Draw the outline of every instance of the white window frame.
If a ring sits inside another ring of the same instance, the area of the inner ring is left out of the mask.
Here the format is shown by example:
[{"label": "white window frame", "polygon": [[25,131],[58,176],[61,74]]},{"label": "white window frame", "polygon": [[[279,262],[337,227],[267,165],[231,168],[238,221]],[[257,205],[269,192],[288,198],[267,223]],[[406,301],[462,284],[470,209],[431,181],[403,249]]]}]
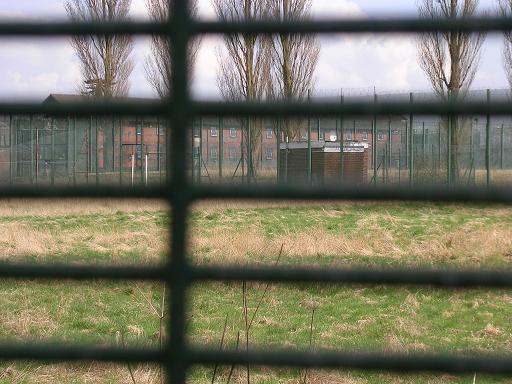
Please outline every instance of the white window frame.
[{"label": "white window frame", "polygon": [[237,129],[233,127],[232,126],[229,130],[229,134],[230,138],[236,138],[237,136]]},{"label": "white window frame", "polygon": [[211,128],[210,126],[210,136],[213,137],[218,137],[218,127],[216,127],[212,126]]}]

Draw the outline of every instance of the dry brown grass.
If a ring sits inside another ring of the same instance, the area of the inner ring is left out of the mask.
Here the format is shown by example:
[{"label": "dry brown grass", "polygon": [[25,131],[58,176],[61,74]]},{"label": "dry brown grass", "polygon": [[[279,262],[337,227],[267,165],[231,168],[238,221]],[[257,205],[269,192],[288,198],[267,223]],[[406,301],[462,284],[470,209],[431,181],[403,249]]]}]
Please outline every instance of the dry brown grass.
[{"label": "dry brown grass", "polygon": [[220,227],[212,229],[208,236],[193,234],[191,241],[192,251],[198,262],[203,262],[207,259],[216,263],[238,263],[257,262],[262,258],[274,255],[283,243],[284,245],[283,255],[299,259],[314,255],[347,256],[356,255],[377,257],[382,256],[400,258],[407,256],[417,257],[428,261],[445,259],[480,262],[485,263],[486,258],[498,255],[509,257],[512,251],[512,227],[498,225],[469,231],[465,228],[446,233],[440,236],[424,240],[414,240],[400,245],[391,232],[379,227],[372,227],[373,219],[362,219],[359,226],[369,229],[350,233],[335,233],[322,229],[315,229],[303,232],[280,235],[270,238],[266,237],[256,225],[242,229],[232,230]]},{"label": "dry brown grass", "polygon": [[0,259],[10,259],[25,255],[35,256],[42,259],[57,253],[62,254],[76,251],[76,249],[86,246],[90,251],[102,252],[110,254],[113,262],[117,260],[119,256],[128,252],[136,252],[142,256],[141,262],[157,261],[159,256],[168,249],[168,233],[150,220],[147,220],[140,230],[114,229],[107,231],[92,227],[68,229],[57,231],[34,228],[27,224],[15,222],[6,222],[0,223],[0,232],[2,236],[0,243]]},{"label": "dry brown grass", "polygon": [[81,198],[79,199],[4,199],[0,200],[0,216],[7,216],[11,217],[24,216],[43,216],[48,217],[75,214],[106,213],[127,212],[154,211],[161,211],[167,209],[167,204],[161,200],[143,199],[89,199]]}]

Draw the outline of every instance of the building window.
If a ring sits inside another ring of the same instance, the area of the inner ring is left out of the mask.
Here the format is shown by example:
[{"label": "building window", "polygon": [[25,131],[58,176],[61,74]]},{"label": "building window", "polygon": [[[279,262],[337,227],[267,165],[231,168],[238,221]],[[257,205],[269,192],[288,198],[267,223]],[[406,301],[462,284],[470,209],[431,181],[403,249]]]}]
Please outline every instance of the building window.
[{"label": "building window", "polygon": [[211,127],[210,130],[210,136],[213,137],[217,137],[218,135],[218,131],[217,127]]},{"label": "building window", "polygon": [[216,147],[211,147],[210,150],[210,160],[216,161],[218,158],[218,148]]},{"label": "building window", "polygon": [[273,131],[272,128],[267,128],[266,131],[266,138],[268,139],[272,139],[273,135]]},{"label": "building window", "polygon": [[366,131],[365,130],[362,134],[362,140],[364,141],[368,141],[368,132]]},{"label": "building window", "polygon": [[383,141],[384,139],[384,134],[382,132],[378,132],[378,133],[377,137],[379,141]]},{"label": "building window", "polygon": [[351,131],[346,132],[344,133],[345,139],[351,141],[349,140],[353,140],[353,136]]},{"label": "building window", "polygon": [[4,147],[2,148],[8,147],[10,146],[9,133],[9,127],[6,125],[4,125],[0,124],[0,147]]},{"label": "building window", "polygon": [[229,136],[232,138],[236,138],[237,136],[237,132],[236,128],[230,128],[229,131]]},{"label": "building window", "polygon": [[228,154],[230,162],[231,161],[235,161],[237,157],[237,153],[236,148],[230,147],[228,150]]},{"label": "building window", "polygon": [[272,160],[273,158],[273,148],[271,147],[267,147],[266,150],[266,160]]}]

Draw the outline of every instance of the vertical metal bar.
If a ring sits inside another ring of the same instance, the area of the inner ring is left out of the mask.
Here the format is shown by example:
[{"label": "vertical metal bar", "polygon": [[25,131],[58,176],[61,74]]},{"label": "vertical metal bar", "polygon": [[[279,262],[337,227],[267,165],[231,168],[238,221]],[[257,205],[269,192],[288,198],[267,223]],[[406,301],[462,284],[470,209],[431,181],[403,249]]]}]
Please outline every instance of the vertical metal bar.
[{"label": "vertical metal bar", "polygon": [[13,183],[13,153],[14,149],[13,140],[12,114],[10,114],[9,117],[9,174],[10,176],[9,181],[12,186]]},{"label": "vertical metal bar", "polygon": [[439,171],[441,170],[442,156],[442,137],[441,133],[442,123],[441,120],[438,124],[438,167]]},{"label": "vertical metal bar", "polygon": [[[97,187],[99,184],[99,175],[98,171],[99,171],[98,167],[99,163],[98,159],[99,151],[99,146],[98,127],[98,117],[96,117],[95,120],[95,147],[94,151],[95,155],[95,180]],[[104,148],[103,150],[103,155],[104,153]]]},{"label": "vertical metal bar", "polygon": [[[307,132],[308,147],[307,166],[308,184],[312,184],[312,155],[311,134],[311,117],[312,116],[308,115]],[[308,103],[312,102],[311,101],[311,92],[312,91],[308,90]]]},{"label": "vertical metal bar", "polygon": [[51,121],[51,165],[50,169],[51,175],[51,184],[53,185],[55,181],[55,151],[54,152],[55,146],[55,134],[54,119],[52,116]]},{"label": "vertical metal bar", "polygon": [[391,167],[392,147],[392,134],[391,123],[391,119],[389,119],[388,124],[388,146],[387,153],[388,157],[387,158],[387,178],[388,178],[387,182],[389,182],[389,171]]},{"label": "vertical metal bar", "polygon": [[[30,144],[30,172],[31,184],[35,183],[34,182],[34,143],[33,136],[34,138],[33,125],[33,116],[34,115],[30,114],[29,119]],[[69,120],[68,122],[68,128],[69,126]]]},{"label": "vertical metal bar", "polygon": [[[413,149],[414,141],[414,118],[413,114],[410,114],[409,119],[409,182],[410,186],[414,186],[414,147]],[[410,94],[410,100],[411,106],[414,102],[414,96],[412,92]]]},{"label": "vertical metal bar", "polygon": [[123,183],[123,134],[122,119],[118,117],[118,121],[119,143],[119,184],[122,185]]},{"label": "vertical metal bar", "polygon": [[112,124],[111,128],[112,142],[112,181],[114,180],[115,170],[115,126],[115,118],[116,117],[112,116]]},{"label": "vertical metal bar", "polygon": [[172,133],[171,150],[172,181],[169,186],[171,193],[172,210],[171,231],[171,258],[167,265],[167,283],[170,289],[170,312],[169,337],[165,348],[168,373],[167,383],[186,384],[188,351],[185,341],[186,292],[188,283],[188,268],[185,243],[187,230],[188,190],[188,183],[186,175],[186,162],[183,154],[186,147],[186,129],[189,125],[190,104],[188,90],[188,63],[187,44],[188,46],[190,20],[188,0],[171,2],[173,9],[169,17],[169,27],[172,55],[170,51],[173,71],[172,75],[173,95],[175,106],[169,110],[181,111],[170,115]]},{"label": "vertical metal bar", "polygon": [[38,184],[39,168],[39,131],[38,124],[36,124],[35,135],[35,182],[36,186]]},{"label": "vertical metal bar", "polygon": [[[202,141],[203,133],[203,126],[204,124],[203,117],[200,117],[200,124],[199,137],[198,158],[197,180],[198,185],[199,184],[201,183],[202,163],[203,139]],[[243,137],[243,131],[242,133],[242,139]]]},{"label": "vertical metal bar", "polygon": [[76,176],[77,168],[76,170],[77,160],[77,152],[76,133],[76,116],[74,116],[73,119],[73,136],[72,134],[73,140],[73,168],[72,166],[73,172],[73,185],[76,186]]},{"label": "vertical metal bar", "polygon": [[[487,114],[486,117],[486,172],[486,183],[489,188],[491,178],[491,145],[490,139],[491,141],[490,132],[490,114]],[[487,103],[490,104],[491,100],[491,96],[490,89],[487,89]]]},{"label": "vertical metal bar", "polygon": [[448,116],[447,143],[447,179],[448,185],[451,185],[452,181],[452,158],[451,154],[452,148],[452,116]]},{"label": "vertical metal bar", "polygon": [[91,155],[92,137],[92,116],[89,117],[89,122],[87,134],[87,166],[86,179],[87,185],[89,182],[89,175],[91,171],[92,173],[92,159]]},{"label": "vertical metal bar", "polygon": [[281,144],[281,120],[279,117],[278,121],[277,128],[276,142],[277,152],[276,164],[277,162],[277,182],[280,183],[281,181],[280,166],[281,168],[281,148],[280,150]]},{"label": "vertical metal bar", "polygon": [[224,122],[223,117],[219,117],[219,150],[218,157],[219,177],[220,181],[222,181],[223,175],[223,169],[224,147]]},{"label": "vertical metal bar", "polygon": [[144,118],[143,116],[139,123],[140,125],[140,133],[141,131],[140,140],[140,150],[141,158],[140,175],[140,179],[142,186],[144,183],[144,168],[143,164],[145,153],[146,152],[144,146]]},{"label": "vertical metal bar", "polygon": [[501,125],[501,130],[500,135],[501,133],[500,142],[500,167],[503,171],[504,165],[504,124]]},{"label": "vertical metal bar", "polygon": [[[375,186],[377,183],[377,167],[378,169],[377,160],[377,116],[373,116],[372,125],[372,150],[373,172],[373,182]],[[374,93],[374,103],[376,104],[378,100],[377,95],[378,94]],[[354,138],[355,140],[355,135]]]},{"label": "vertical metal bar", "polygon": [[423,167],[425,167],[425,160],[426,144],[425,127],[425,123],[423,120],[422,125],[422,155]]},{"label": "vertical metal bar", "polygon": [[248,126],[247,133],[247,182],[249,185],[252,181],[254,169],[253,168],[253,159],[252,134],[252,130],[251,117],[247,117],[247,128]]},{"label": "vertical metal bar", "polygon": [[[340,169],[342,181],[343,181],[344,175],[344,120],[343,122],[344,117],[342,114],[340,117],[340,163],[341,161]],[[344,99],[343,90],[341,90],[340,100],[340,104],[343,105],[344,101]]]}]

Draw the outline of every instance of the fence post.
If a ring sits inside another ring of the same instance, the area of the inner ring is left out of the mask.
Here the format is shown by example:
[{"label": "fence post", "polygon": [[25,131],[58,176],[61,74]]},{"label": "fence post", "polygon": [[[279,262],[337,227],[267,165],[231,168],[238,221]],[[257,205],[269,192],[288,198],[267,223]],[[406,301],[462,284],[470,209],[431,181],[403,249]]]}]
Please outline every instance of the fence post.
[{"label": "fence post", "polygon": [[123,137],[122,135],[123,131],[122,126],[122,122],[121,118],[118,119],[119,133],[119,182],[121,186],[123,182],[123,176],[122,172],[123,166]]},{"label": "fence post", "polygon": [[[202,168],[202,164],[203,138],[203,129],[204,121],[202,115],[200,118],[199,143],[198,152],[198,161],[197,168],[198,166],[197,173],[197,183],[200,184],[201,182]],[[243,137],[243,131],[242,133],[242,139]]]},{"label": "fence post", "polygon": [[[374,173],[374,185],[378,184],[377,183],[377,129],[377,116],[373,116],[373,120],[372,145],[372,157]],[[374,92],[374,104],[376,104],[378,100],[377,99],[377,95],[375,91]],[[354,133],[354,141],[355,139],[355,131]]]},{"label": "fence post", "polygon": [[[411,187],[414,183],[413,181],[414,159],[414,153],[413,149],[414,139],[414,129],[413,131],[414,118],[413,114],[410,114],[409,119],[409,183]],[[410,102],[412,105],[414,101],[414,97],[412,91],[410,94]]]},{"label": "fence post", "polygon": [[504,156],[504,124],[501,125],[501,129],[500,148],[500,167],[503,171],[504,164],[504,160],[503,162]]},{"label": "fence post", "polygon": [[[312,182],[312,156],[311,135],[311,117],[312,116],[308,115],[308,130],[307,134],[308,144],[308,183],[311,184]],[[311,92],[312,91],[308,90],[308,103],[312,102],[311,101]]]},{"label": "fence post", "polygon": [[277,173],[277,182],[280,183],[281,181],[280,166],[281,168],[281,148],[280,150],[281,142],[281,120],[282,119],[278,118],[277,129],[276,141],[277,153],[276,162],[277,170],[276,175]]},{"label": "fence post", "polygon": [[391,160],[392,154],[392,135],[391,122],[391,118],[389,118],[388,125],[388,138],[387,165],[387,176],[388,180],[387,180],[389,183],[389,169],[391,168],[391,164],[392,158]]},{"label": "fence post", "polygon": [[13,158],[14,146],[12,120],[12,114],[10,114],[9,117],[9,166],[10,184],[13,184]]},{"label": "fence post", "polygon": [[[342,181],[343,181],[344,175],[344,128],[343,115],[341,115],[340,118],[340,135],[339,139],[340,143],[340,169]],[[341,89],[340,99],[340,103],[342,106],[344,102],[343,89]]]},{"label": "fence post", "polygon": [[141,178],[141,184],[144,184],[144,172],[143,161],[145,152],[144,147],[144,119],[143,117],[141,121],[139,121],[140,127],[140,150],[141,158],[140,156],[141,164],[140,168],[141,172],[140,171]]},{"label": "fence post", "polygon": [[[31,184],[35,183],[34,182],[34,151],[33,130],[33,116],[34,115],[30,114],[29,121],[30,142],[31,143],[30,148],[31,148],[30,153],[31,156],[30,165]],[[69,114],[68,116],[68,133],[69,131]]]},{"label": "fence post", "polygon": [[[491,179],[491,173],[490,166],[491,168],[490,159],[491,154],[490,151],[490,114],[487,114],[486,117],[486,174],[487,172],[486,179],[486,183],[488,187],[489,187]],[[491,96],[490,89],[487,89],[487,103],[490,104],[491,98]]]},{"label": "fence post", "polygon": [[223,167],[224,147],[223,143],[224,139],[224,124],[223,117],[219,117],[219,144],[218,163],[218,167],[219,179],[222,180],[223,176]]},{"label": "fence post", "polygon": [[54,152],[55,146],[55,133],[54,120],[52,116],[51,121],[51,165],[50,169],[51,175],[51,184],[53,185],[55,181],[54,175],[55,173],[55,150]]},{"label": "fence post", "polygon": [[441,120],[438,124],[438,168],[439,172],[441,169],[442,157],[442,153],[441,149],[442,145],[441,129],[442,123]]},{"label": "fence post", "polygon": [[76,169],[77,157],[76,138],[76,115],[73,119],[73,136],[72,134],[73,140],[73,168],[72,166],[73,174],[73,185],[76,186]]}]

